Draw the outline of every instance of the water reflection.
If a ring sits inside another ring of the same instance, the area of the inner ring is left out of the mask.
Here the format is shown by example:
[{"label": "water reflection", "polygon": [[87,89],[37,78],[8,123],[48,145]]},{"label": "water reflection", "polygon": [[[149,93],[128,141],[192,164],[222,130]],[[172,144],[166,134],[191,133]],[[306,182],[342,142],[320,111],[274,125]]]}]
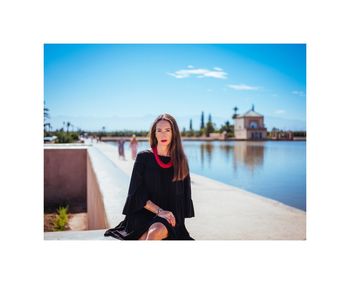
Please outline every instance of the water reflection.
[{"label": "water reflection", "polygon": [[221,144],[223,143],[219,144],[219,148],[224,155],[223,156],[225,160],[226,164],[228,164],[230,160],[231,156],[231,154],[233,151],[233,145],[225,144]]},{"label": "water reflection", "polygon": [[256,169],[263,166],[264,162],[264,151],[265,147],[264,142],[237,142],[234,144],[227,144],[212,142],[205,142],[200,144],[200,163],[202,168],[204,168],[205,164],[210,168],[217,162],[215,158],[213,161],[214,152],[219,157],[225,161],[225,164],[228,164],[232,159],[233,163],[233,168],[235,172],[239,166],[243,165],[252,172]]},{"label": "water reflection", "polygon": [[240,188],[274,199],[306,211],[306,142],[260,141],[217,141],[213,142],[191,141],[184,141],[185,152],[188,158],[192,172],[209,177]]},{"label": "water reflection", "polygon": [[265,147],[264,142],[238,142],[233,146],[234,158],[234,168],[236,171],[237,167],[237,163],[241,163],[242,164],[253,173],[255,169],[262,167],[264,163],[264,153]]},{"label": "water reflection", "polygon": [[200,146],[201,167],[204,168],[204,163],[206,159],[208,162],[208,167],[211,168],[212,157],[213,149],[213,144],[209,143],[202,143]]}]

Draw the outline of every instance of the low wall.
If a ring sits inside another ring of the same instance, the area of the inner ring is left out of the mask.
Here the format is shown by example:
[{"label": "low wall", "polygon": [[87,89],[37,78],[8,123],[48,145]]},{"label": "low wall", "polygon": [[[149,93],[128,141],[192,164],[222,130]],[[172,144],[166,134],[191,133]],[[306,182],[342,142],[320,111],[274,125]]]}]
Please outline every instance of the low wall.
[{"label": "low wall", "polygon": [[[95,147],[89,147],[88,152],[88,156],[92,167],[99,190],[93,190],[99,193],[96,200],[100,200],[102,206],[98,209],[93,209],[99,213],[104,212],[105,223],[107,228],[116,226],[125,216],[122,215],[123,208],[127,195],[130,177],[114,164],[115,163],[103,153]],[[111,155],[114,155],[114,147],[111,147]],[[96,217],[97,219],[102,220],[102,217]],[[96,207],[98,203],[94,201]],[[90,192],[89,188],[87,192]]]},{"label": "low wall", "polygon": [[48,213],[51,212],[55,212],[59,206],[69,204],[69,211],[72,213],[87,212],[87,149],[55,149],[44,149],[44,211]]},{"label": "low wall", "polygon": [[87,155],[87,197],[88,219],[88,229],[91,230],[104,229],[108,227],[108,224],[106,216],[105,209],[100,189],[96,176],[91,160],[89,155]]},{"label": "low wall", "polygon": [[88,230],[93,230],[104,229],[108,227],[103,198],[101,193],[100,186],[88,151],[88,147],[76,147],[73,145],[45,145],[44,152],[44,213],[54,213],[59,206],[69,205],[69,213],[76,213],[87,212]]}]

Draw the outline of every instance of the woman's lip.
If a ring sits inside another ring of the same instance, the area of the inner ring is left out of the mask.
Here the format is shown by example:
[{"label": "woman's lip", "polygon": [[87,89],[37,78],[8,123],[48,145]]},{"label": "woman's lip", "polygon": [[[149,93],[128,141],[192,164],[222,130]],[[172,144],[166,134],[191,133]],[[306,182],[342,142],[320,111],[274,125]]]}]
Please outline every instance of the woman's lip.
[{"label": "woman's lip", "polygon": [[161,140],[161,142],[166,142],[168,140]]}]

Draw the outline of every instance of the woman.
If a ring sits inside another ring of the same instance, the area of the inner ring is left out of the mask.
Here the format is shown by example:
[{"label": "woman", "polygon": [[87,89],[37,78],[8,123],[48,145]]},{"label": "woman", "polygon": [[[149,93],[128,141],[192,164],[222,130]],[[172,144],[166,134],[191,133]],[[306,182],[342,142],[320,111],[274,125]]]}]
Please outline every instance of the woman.
[{"label": "woman", "polygon": [[119,159],[121,159],[125,160],[125,156],[124,149],[125,140],[122,138],[118,140],[118,149]]},{"label": "woman", "polygon": [[127,199],[122,213],[127,217],[116,227],[106,231],[105,236],[112,236],[118,239],[125,240],[194,240],[190,236],[185,226],[185,218],[194,217],[194,210],[191,195],[191,187],[188,163],[182,147],[180,133],[175,119],[170,114],[164,114],[157,117],[151,127],[149,138],[150,142],[151,150],[146,150],[141,152],[137,155],[132,174]]},{"label": "woman", "polygon": [[133,134],[131,140],[130,138],[130,142],[129,146],[131,149],[131,157],[134,161],[136,159],[137,151],[138,144],[135,134]]}]

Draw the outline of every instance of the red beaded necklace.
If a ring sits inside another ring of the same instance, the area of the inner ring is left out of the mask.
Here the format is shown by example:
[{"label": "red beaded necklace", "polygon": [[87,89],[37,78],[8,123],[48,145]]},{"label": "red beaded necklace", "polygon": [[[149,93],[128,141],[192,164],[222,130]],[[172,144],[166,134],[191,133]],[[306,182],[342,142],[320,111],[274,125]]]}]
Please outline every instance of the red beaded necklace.
[{"label": "red beaded necklace", "polygon": [[163,168],[169,168],[173,166],[173,162],[171,160],[168,164],[167,162],[166,164],[161,161],[158,155],[157,151],[157,147],[152,147],[152,150],[158,165]]}]

